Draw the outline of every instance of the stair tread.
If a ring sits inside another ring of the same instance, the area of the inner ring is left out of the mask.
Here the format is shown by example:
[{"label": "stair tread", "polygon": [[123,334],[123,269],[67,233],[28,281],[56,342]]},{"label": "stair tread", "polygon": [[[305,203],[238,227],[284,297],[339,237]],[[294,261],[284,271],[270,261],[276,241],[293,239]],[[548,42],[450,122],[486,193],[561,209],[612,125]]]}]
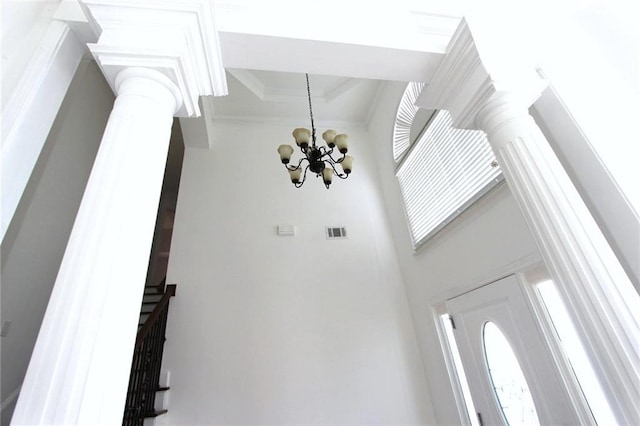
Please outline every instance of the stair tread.
[{"label": "stair tread", "polygon": [[151,412],[149,412],[145,414],[145,418],[149,418],[156,417],[160,415],[164,414],[168,412],[168,410],[164,409],[162,410],[158,410]]}]

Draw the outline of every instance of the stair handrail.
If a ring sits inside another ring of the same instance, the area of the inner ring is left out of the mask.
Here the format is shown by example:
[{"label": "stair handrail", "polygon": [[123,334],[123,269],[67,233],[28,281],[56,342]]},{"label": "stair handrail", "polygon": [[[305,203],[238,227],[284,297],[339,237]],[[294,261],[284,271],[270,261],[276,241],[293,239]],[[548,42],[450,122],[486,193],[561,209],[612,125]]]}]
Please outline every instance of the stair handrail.
[{"label": "stair handrail", "polygon": [[145,338],[151,330],[154,324],[158,319],[165,308],[168,304],[171,297],[175,296],[176,292],[176,284],[171,284],[166,286],[166,289],[161,298],[158,302],[149,316],[146,320],[144,324],[137,334],[135,349],[138,349],[143,342]]}]

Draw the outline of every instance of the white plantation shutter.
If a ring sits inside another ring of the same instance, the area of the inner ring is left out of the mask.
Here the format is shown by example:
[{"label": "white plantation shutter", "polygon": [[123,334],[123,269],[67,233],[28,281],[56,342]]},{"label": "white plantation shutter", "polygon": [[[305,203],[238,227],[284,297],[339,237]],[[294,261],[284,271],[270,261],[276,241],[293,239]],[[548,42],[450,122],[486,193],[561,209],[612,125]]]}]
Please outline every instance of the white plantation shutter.
[{"label": "white plantation shutter", "polygon": [[418,247],[461,213],[474,202],[503,180],[502,173],[494,162],[495,158],[483,131],[453,129],[451,115],[443,110],[436,113],[421,136],[416,142],[396,172],[404,200],[407,217],[413,240],[414,248]]},{"label": "white plantation shutter", "polygon": [[415,116],[419,108],[414,104],[424,86],[424,83],[416,82],[412,82],[408,84],[402,97],[397,111],[393,134],[393,153],[394,159],[397,163],[409,148],[411,144],[410,133],[411,135],[411,127]]}]

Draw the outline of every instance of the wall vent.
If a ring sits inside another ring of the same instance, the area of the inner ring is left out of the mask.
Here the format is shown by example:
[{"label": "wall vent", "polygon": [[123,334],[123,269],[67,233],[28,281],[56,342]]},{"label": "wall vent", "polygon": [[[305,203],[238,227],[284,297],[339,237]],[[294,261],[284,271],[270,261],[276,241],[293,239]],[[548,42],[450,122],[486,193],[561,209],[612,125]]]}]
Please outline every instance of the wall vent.
[{"label": "wall vent", "polygon": [[326,229],[326,233],[327,239],[346,239],[347,237],[346,227],[330,227],[328,226],[324,229]]},{"label": "wall vent", "polygon": [[279,236],[294,236],[295,234],[295,229],[294,225],[278,225],[277,228],[277,232]]}]

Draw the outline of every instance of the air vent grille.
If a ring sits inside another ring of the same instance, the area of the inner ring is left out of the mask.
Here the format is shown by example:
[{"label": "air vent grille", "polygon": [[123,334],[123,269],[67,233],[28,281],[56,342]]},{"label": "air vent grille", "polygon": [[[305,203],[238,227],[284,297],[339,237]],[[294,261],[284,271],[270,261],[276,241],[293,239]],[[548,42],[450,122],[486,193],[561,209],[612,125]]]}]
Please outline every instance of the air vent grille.
[{"label": "air vent grille", "polygon": [[279,236],[294,236],[295,234],[295,229],[294,225],[278,225],[277,228],[277,232]]},{"label": "air vent grille", "polygon": [[347,232],[345,227],[335,227],[333,226],[329,227],[330,226],[326,227],[326,233],[327,239],[346,239],[347,237]]}]

